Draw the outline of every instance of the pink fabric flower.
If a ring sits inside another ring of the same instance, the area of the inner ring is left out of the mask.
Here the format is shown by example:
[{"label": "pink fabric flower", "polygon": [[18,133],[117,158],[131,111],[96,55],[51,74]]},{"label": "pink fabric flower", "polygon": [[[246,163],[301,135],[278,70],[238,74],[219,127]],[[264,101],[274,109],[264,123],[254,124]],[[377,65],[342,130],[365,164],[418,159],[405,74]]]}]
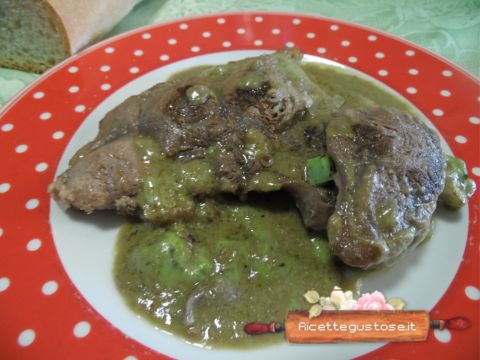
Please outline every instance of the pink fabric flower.
[{"label": "pink fabric flower", "polygon": [[377,291],[372,292],[374,293],[365,293],[359,298],[357,302],[354,306],[354,310],[394,310],[394,306],[387,304],[385,298],[383,294]]}]

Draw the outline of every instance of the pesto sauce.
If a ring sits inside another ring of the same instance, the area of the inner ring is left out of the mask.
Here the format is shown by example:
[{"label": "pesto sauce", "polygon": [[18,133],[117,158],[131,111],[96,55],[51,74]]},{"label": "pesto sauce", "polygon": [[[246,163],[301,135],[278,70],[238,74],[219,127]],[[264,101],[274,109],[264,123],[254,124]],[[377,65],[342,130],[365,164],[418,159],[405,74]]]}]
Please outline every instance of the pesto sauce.
[{"label": "pesto sauce", "polygon": [[[215,194],[220,191],[229,192],[230,185],[228,181],[216,178],[208,160],[220,150],[213,145],[207,149],[204,158],[178,162],[164,157],[151,139],[143,138],[137,142],[149,170],[139,200],[145,204],[144,218],[158,222],[166,222],[165,226],[153,225],[147,222],[126,223],[120,231],[114,268],[114,278],[119,290],[131,308],[158,326],[191,342],[216,347],[250,347],[281,341],[284,336],[279,334],[256,337],[245,335],[242,327],[248,322],[283,321],[288,310],[308,308],[302,296],[308,289],[315,289],[322,295],[328,295],[335,285],[354,290],[354,282],[332,256],[324,236],[306,231],[298,212],[290,198],[280,191],[265,195],[250,192],[246,201],[240,201],[232,196],[207,197],[202,200],[195,198],[195,194]],[[286,146],[287,141],[274,143],[253,131],[247,135],[245,157],[270,156],[270,149],[275,148],[268,171],[261,171],[250,179],[249,188],[253,191],[275,191],[280,189],[279,174],[295,180],[305,180],[305,165],[308,158],[324,155],[324,149],[306,146],[295,152]],[[374,84],[329,65],[306,63],[303,67],[309,78],[326,93],[339,98],[337,106],[362,107],[377,104],[409,111],[406,104]],[[213,68],[201,66],[176,74],[174,78],[184,78],[199,74],[222,78],[228,71],[235,71],[236,64]],[[309,115],[285,132],[286,138],[303,137],[308,126],[317,126],[325,118]],[[255,79],[243,79],[246,86],[255,86]]]},{"label": "pesto sauce", "polygon": [[411,113],[412,109],[408,104],[375,84],[374,83],[334,66],[316,63],[304,63],[302,66],[308,77],[328,94],[332,96],[339,95],[344,98],[345,102],[344,106],[355,108],[378,105],[395,108],[405,112]]},{"label": "pesto sauce", "polygon": [[179,335],[191,342],[217,346],[244,347],[282,339],[282,335],[273,335],[265,337],[250,337],[243,332],[244,324],[253,321],[283,321],[288,309],[303,309],[307,305],[302,297],[303,291],[314,288],[326,296],[335,285],[343,285],[343,277],[335,263],[325,239],[308,232],[303,225],[300,215],[287,197],[275,193],[271,196],[259,195],[243,202],[230,198],[210,199],[200,202],[193,220],[160,227],[146,223],[129,223],[122,228],[119,238],[114,274],[117,286],[131,307],[151,320],[161,328]]}]

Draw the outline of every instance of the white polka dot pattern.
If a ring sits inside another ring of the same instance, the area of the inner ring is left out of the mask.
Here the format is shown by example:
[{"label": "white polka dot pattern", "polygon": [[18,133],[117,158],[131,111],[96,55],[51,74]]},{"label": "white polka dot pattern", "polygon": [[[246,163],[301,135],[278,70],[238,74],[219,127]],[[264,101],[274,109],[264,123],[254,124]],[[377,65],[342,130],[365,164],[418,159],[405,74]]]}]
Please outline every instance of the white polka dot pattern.
[{"label": "white polka dot pattern", "polygon": [[10,285],[10,279],[6,277],[1,277],[0,280],[0,292],[5,292],[3,291],[7,290]]},{"label": "white polka dot pattern", "polygon": [[15,152],[20,154],[26,152],[28,149],[28,145],[24,144],[20,144],[22,145],[18,145],[15,149]]},{"label": "white polka dot pattern", "polygon": [[40,120],[49,120],[52,116],[53,115],[49,112],[44,112],[39,115]]},{"label": "white polka dot pattern", "polygon": [[22,331],[19,335],[17,341],[19,345],[23,347],[27,347],[29,346],[35,341],[36,335],[35,331],[31,329],[29,329]]},{"label": "white polka dot pattern", "polygon": [[6,123],[1,126],[1,130],[4,132],[8,132],[12,130],[13,130],[14,126],[14,125],[10,123]]},{"label": "white polka dot pattern", "polygon": [[58,289],[58,284],[56,281],[50,280],[51,281],[47,281],[42,287],[41,291],[44,295],[49,296],[55,294]]},{"label": "white polka dot pattern", "polygon": [[90,332],[91,328],[91,326],[88,322],[84,321],[81,321],[74,326],[73,331],[74,336],[78,338],[83,338],[87,336]]},{"label": "white polka dot pattern", "polygon": [[25,204],[26,209],[31,210],[35,209],[39,206],[39,202],[40,203],[38,199],[29,199]]},{"label": "white polka dot pattern", "polygon": [[469,118],[469,122],[475,125],[476,125],[480,124],[480,118],[475,116],[473,116]]},{"label": "white polka dot pattern", "polygon": [[43,172],[48,168],[48,164],[44,162],[40,162],[42,163],[38,163],[35,167],[35,171],[39,172]]},{"label": "white polka dot pattern", "polygon": [[469,298],[471,300],[476,301],[480,300],[480,289],[474,286],[467,286],[465,289],[465,293],[468,299]]},{"label": "white polka dot pattern", "polygon": [[75,105],[74,111],[78,113],[84,112],[86,109],[85,105],[81,104],[76,106]]},{"label": "white polka dot pattern", "polygon": [[133,356],[134,355],[130,355],[126,357],[125,356],[124,360],[138,360],[137,357]]},{"label": "white polka dot pattern", "polygon": [[438,330],[440,329],[435,329],[434,332],[434,336],[439,342],[443,343],[447,343],[451,341],[451,334],[449,330],[448,329]]},{"label": "white polka dot pattern", "polygon": [[11,186],[9,183],[3,183],[1,184],[0,185],[0,194],[5,193],[10,190]]},{"label": "white polka dot pattern", "polygon": [[27,250],[33,252],[38,250],[42,245],[42,243],[40,239],[33,239],[29,241],[26,246]]},{"label": "white polka dot pattern", "polygon": [[64,136],[64,132],[60,131],[57,131],[52,134],[52,138],[56,140],[62,139]]}]

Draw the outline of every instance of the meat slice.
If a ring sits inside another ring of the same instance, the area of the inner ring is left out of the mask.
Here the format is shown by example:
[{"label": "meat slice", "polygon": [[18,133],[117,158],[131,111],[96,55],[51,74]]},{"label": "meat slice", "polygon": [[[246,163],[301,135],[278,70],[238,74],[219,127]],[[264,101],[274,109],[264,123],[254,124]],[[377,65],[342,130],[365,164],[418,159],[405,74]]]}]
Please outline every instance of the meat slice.
[{"label": "meat slice", "polygon": [[304,225],[308,228],[315,231],[321,231],[326,229],[329,217],[332,215],[334,209],[335,199],[335,195],[334,191],[320,187],[315,187],[305,182],[298,182],[298,181],[283,185],[283,186],[293,198],[300,213],[301,213]]},{"label": "meat slice", "polygon": [[70,169],[58,178],[50,190],[62,207],[66,209],[72,206],[89,213],[95,210],[116,209],[122,213],[134,213],[137,206],[135,198],[141,186],[143,177],[143,164],[136,148],[136,143],[133,137],[126,136],[113,141],[98,149],[72,159]]},{"label": "meat slice", "polygon": [[[147,218],[144,208],[163,204],[144,204],[146,197],[138,196],[148,175],[142,154],[136,142],[146,138],[153,142],[162,159],[178,160],[180,169],[189,160],[206,159],[219,180],[202,186],[202,191],[208,194],[228,191],[241,194],[249,191],[249,179],[270,165],[268,154],[264,157],[246,155],[247,142],[251,133],[265,141],[279,137],[282,132],[296,124],[313,104],[311,96],[315,96],[316,104],[329,109],[334,101],[310,81],[299,65],[302,55],[297,49],[292,49],[209,68],[190,76],[180,76],[168,82],[159,84],[141,94],[130,98],[107,114],[100,124],[100,128],[96,138],[78,151],[71,160],[69,169],[59,176],[49,188],[53,196],[64,208],[74,207],[89,213],[97,210],[110,209]],[[278,174],[277,178],[286,183],[289,179]],[[175,216],[159,216],[160,222]],[[182,194],[190,205],[188,198],[191,194]],[[256,147],[249,152],[257,154]],[[203,195],[195,190],[194,196]]]},{"label": "meat slice", "polygon": [[432,130],[411,115],[388,109],[376,108],[372,110],[348,110],[336,116],[329,124],[326,131],[327,151],[334,161],[336,168],[335,180],[339,190],[334,213],[328,220],[328,236],[331,247],[336,255],[345,263],[354,267],[367,268],[384,262],[388,263],[409,248],[416,245],[425,239],[430,230],[432,214],[436,208],[437,200],[444,187],[444,160],[437,136]]}]

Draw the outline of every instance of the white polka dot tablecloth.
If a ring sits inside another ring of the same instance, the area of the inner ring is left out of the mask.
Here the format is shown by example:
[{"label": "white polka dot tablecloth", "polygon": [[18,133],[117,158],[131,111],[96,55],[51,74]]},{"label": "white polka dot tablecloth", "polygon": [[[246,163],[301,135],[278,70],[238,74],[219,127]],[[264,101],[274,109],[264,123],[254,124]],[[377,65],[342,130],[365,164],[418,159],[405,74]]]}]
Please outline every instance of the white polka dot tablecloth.
[{"label": "white polka dot tablecloth", "polygon": [[[427,116],[446,141],[455,155],[465,159],[470,176],[478,183],[480,179],[480,163],[479,154],[480,98],[478,81],[446,61],[414,45],[380,32],[340,21],[295,14],[257,13],[222,14],[181,20],[140,29],[99,44],[73,57],[42,76],[6,106],[0,114],[0,251],[0,353],[2,358],[60,358],[159,359],[162,355],[126,336],[108,322],[85,300],[67,275],[57,254],[49,220],[50,202],[48,187],[53,180],[60,159],[70,140],[84,120],[109,96],[133,80],[158,68],[195,56],[240,50],[274,50],[283,47],[297,47],[304,53],[329,59],[358,70],[384,83],[410,101]],[[403,346],[388,344],[362,357],[417,358],[470,358],[478,351],[479,301],[479,196],[477,191],[469,206],[470,225],[463,259],[449,288],[431,311],[438,318],[447,318],[458,315],[466,316],[472,323],[472,327],[462,332],[433,330],[427,341]],[[449,259],[438,259],[438,267]]]}]

